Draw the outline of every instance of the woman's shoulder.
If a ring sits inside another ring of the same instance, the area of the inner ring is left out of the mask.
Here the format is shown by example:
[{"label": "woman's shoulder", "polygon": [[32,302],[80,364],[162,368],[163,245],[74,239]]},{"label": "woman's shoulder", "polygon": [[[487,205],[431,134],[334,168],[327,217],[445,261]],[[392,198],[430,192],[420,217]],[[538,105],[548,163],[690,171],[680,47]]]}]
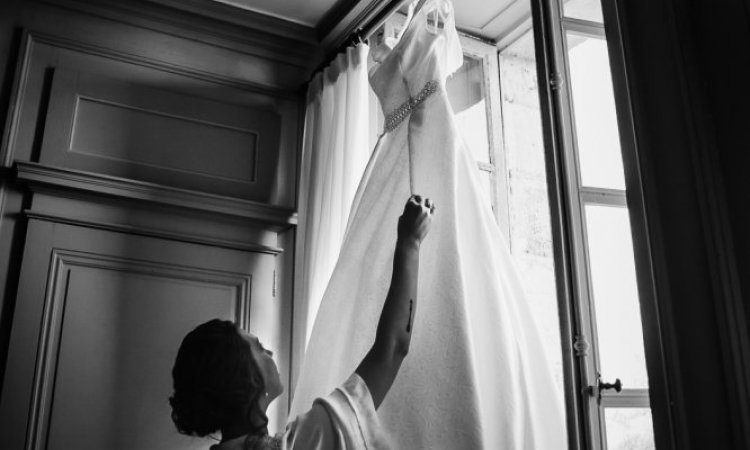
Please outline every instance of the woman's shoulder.
[{"label": "woman's shoulder", "polygon": [[314,450],[318,449],[337,448],[334,444],[335,430],[333,422],[329,412],[321,402],[316,401],[307,412],[298,416],[293,420],[289,422],[282,436],[286,449],[292,450],[297,449],[307,449]]},{"label": "woman's shoulder", "polygon": [[266,435],[258,436],[248,435],[210,446],[210,450],[282,450],[282,436],[270,436]]},{"label": "woman's shoulder", "polygon": [[337,449],[360,448],[387,449],[385,434],[379,422],[369,390],[360,376],[354,373],[350,378],[326,397],[317,399],[309,410],[289,423],[284,434],[284,439],[287,449]]}]

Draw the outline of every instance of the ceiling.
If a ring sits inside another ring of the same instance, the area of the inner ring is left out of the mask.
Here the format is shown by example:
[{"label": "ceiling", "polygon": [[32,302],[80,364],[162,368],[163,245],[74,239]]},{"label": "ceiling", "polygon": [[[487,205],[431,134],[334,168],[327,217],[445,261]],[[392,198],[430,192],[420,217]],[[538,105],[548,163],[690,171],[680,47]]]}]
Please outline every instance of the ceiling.
[{"label": "ceiling", "polygon": [[530,0],[456,0],[454,4],[457,28],[468,33],[491,41],[498,42],[525,22],[530,21]]},{"label": "ceiling", "polygon": [[[503,37],[528,20],[530,13],[529,0],[454,0],[457,27],[470,34],[496,42],[501,41]],[[362,3],[372,3],[376,0],[211,0],[261,13],[317,29],[332,27],[329,23],[333,17],[345,17],[348,10],[360,8]]]},{"label": "ceiling", "polygon": [[315,28],[319,25],[328,12],[332,10],[342,0],[213,0],[219,2],[262,13],[275,17]]}]

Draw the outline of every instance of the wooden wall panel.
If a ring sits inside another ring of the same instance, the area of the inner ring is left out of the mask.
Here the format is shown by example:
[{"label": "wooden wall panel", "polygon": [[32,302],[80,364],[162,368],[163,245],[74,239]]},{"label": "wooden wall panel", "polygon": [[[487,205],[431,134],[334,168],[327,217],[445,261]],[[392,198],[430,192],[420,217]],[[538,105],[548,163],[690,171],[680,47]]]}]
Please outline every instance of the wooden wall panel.
[{"label": "wooden wall panel", "polygon": [[[174,448],[204,448],[206,443],[179,436],[170,422],[167,398],[171,393],[171,366],[182,338],[193,326],[215,317],[234,320],[246,329],[252,329],[269,347],[277,351],[281,373],[288,370],[288,346],[279,327],[273,286],[275,259],[272,255],[227,250],[33,220],[29,230],[12,336],[8,371],[0,407],[0,432],[9,448],[60,449],[76,448],[151,449]],[[284,399],[269,414],[275,424],[284,419]]]},{"label": "wooden wall panel", "polygon": [[215,80],[196,79],[191,73],[170,71],[144,65],[142,61],[123,61],[121,55],[113,50],[93,55],[78,43],[28,32],[25,38],[17,75],[13,109],[6,132],[2,158],[4,165],[11,166],[16,161],[34,161],[49,165],[76,169],[284,206],[294,206],[299,124],[299,103],[296,96],[269,91],[264,93],[243,89],[243,84],[216,84]]},{"label": "wooden wall panel", "polygon": [[122,177],[258,201],[267,201],[274,179],[279,153],[280,116],[271,109],[260,109],[220,102],[114,80],[102,76],[57,68],[54,72],[40,159],[42,164]]},{"label": "wooden wall panel", "polygon": [[[214,316],[233,318],[260,337],[274,351],[282,378],[291,379],[292,290],[276,286],[277,279],[290,283],[294,257],[297,163],[300,143],[304,85],[320,54],[313,31],[248,13],[212,15],[212,2],[179,2],[96,0],[14,0],[0,3],[0,55],[8,68],[1,74],[0,100],[5,126],[0,143],[0,246],[14,250],[0,267],[0,447],[9,449],[74,448],[204,448],[211,442],[178,436],[169,419],[170,370],[179,339],[193,326]],[[271,429],[283,429],[290,396],[285,393],[268,411]]]},{"label": "wooden wall panel", "polygon": [[46,449],[96,448],[121,449],[201,448],[202,444],[177,435],[169,419],[170,411],[166,398],[171,389],[171,367],[182,337],[197,324],[214,317],[245,322],[242,311],[247,309],[250,277],[231,279],[209,276],[201,271],[131,262],[117,258],[56,253],[61,260],[55,278],[62,279],[51,294],[52,301],[57,307],[50,328],[53,344],[45,356],[54,375],[54,389],[41,398],[49,412],[49,419],[40,418],[39,435],[47,440]]}]

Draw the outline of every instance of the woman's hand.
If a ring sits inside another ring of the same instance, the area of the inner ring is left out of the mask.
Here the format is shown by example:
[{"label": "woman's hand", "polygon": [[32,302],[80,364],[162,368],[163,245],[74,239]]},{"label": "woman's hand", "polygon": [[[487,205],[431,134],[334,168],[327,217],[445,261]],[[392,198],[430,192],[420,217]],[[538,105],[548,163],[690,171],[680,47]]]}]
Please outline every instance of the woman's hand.
[{"label": "woman's hand", "polygon": [[413,195],[408,200],[404,208],[404,213],[400,216],[398,224],[398,240],[404,242],[412,242],[418,245],[421,243],[429,231],[431,224],[432,216],[435,210],[435,205],[430,199],[424,198],[418,195]]}]

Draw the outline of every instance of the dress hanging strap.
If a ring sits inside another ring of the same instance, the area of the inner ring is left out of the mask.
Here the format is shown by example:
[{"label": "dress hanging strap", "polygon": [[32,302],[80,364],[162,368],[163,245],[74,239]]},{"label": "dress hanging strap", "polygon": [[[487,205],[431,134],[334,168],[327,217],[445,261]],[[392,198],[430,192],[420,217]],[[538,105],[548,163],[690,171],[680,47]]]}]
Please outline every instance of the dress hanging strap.
[{"label": "dress hanging strap", "polygon": [[408,147],[409,169],[409,177],[410,193],[412,196],[416,195],[416,192],[414,184],[414,178],[415,180],[414,171],[414,165],[412,159],[412,150],[411,146],[407,142]]}]

